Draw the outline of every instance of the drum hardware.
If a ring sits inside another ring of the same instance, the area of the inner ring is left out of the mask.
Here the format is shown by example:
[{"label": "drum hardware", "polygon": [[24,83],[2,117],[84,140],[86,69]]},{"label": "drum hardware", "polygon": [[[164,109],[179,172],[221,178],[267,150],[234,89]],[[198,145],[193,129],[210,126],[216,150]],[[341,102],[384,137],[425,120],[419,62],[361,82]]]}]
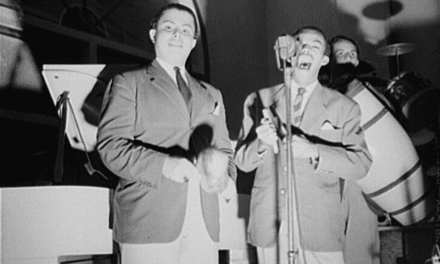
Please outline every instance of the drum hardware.
[{"label": "drum hardware", "polygon": [[[385,90],[386,97],[398,107],[395,108],[400,110],[402,124],[408,132],[422,135],[426,132],[429,132],[437,120],[438,109],[440,102],[440,89],[436,87],[430,82],[414,72],[402,72],[393,78]],[[426,133],[424,137],[426,140]]]},{"label": "drum hardware", "polygon": [[412,43],[397,43],[389,45],[379,48],[377,51],[378,54],[384,56],[396,56],[397,73],[399,74],[400,70],[399,55],[405,54],[410,52],[416,49],[416,45]]}]

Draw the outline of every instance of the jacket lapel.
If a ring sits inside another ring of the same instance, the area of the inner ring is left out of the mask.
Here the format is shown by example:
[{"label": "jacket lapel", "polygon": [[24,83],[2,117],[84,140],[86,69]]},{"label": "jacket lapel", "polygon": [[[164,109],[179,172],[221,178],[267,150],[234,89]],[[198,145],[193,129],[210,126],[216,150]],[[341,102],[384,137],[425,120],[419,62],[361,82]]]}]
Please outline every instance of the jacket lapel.
[{"label": "jacket lapel", "polygon": [[273,102],[272,102],[270,107],[272,111],[275,111],[277,117],[281,122],[285,124],[286,122],[286,102],[285,87],[284,85],[280,85],[280,86],[276,88],[272,97],[273,98]]},{"label": "jacket lapel", "polygon": [[175,106],[178,111],[177,112],[181,113],[186,119],[190,119],[188,108],[176,84],[173,80],[167,73],[160,65],[155,59],[147,69],[147,73],[148,77],[155,87],[166,95]]},{"label": "jacket lapel", "polygon": [[[309,131],[315,125],[320,125],[319,120],[323,119],[327,108],[328,100],[327,96],[324,89],[322,88],[321,84],[318,83],[311,95],[305,107],[300,127],[304,131]],[[281,85],[276,91],[273,96],[274,100],[271,106],[272,109],[274,109],[278,117],[282,123],[286,124],[286,98],[284,85]],[[293,105],[293,97],[291,102]]]},{"label": "jacket lapel", "polygon": [[311,131],[315,125],[319,129],[322,122],[320,120],[326,119],[325,114],[327,110],[328,100],[327,94],[321,85],[318,83],[311,95],[306,105],[304,110],[300,127],[304,131]]}]

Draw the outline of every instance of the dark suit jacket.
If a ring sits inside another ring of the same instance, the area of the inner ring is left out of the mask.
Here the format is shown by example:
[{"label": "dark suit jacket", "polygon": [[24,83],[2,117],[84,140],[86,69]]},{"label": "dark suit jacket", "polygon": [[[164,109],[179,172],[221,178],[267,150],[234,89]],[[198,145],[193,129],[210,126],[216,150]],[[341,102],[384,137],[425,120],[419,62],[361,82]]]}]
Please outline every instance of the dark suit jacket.
[{"label": "dark suit jacket", "polygon": [[[182,229],[187,199],[188,184],[175,182],[163,176],[162,171],[165,158],[169,155],[190,157],[189,140],[194,128],[207,123],[213,131],[212,145],[230,154],[229,176],[235,177],[235,165],[233,165],[231,145],[227,130],[222,96],[219,90],[190,76],[188,80],[192,96],[192,109],[190,114],[183,98],[174,82],[156,60],[148,67],[116,75],[110,82],[104,97],[98,134],[97,149],[104,163],[112,172],[120,177],[115,193],[114,204],[114,239],[122,243],[165,243],[174,241],[179,235]],[[201,189],[202,209],[207,230],[214,241],[219,241],[219,211],[217,194],[209,194]]]},{"label": "dark suit jacket", "polygon": [[[309,159],[294,159],[294,172],[296,177],[300,230],[302,234],[302,244],[305,249],[315,251],[342,251],[344,223],[341,200],[341,179],[350,180],[358,180],[366,175],[371,164],[371,159],[364,138],[363,132],[360,128],[360,108],[353,100],[331,89],[325,88],[318,84],[312,93],[305,107],[300,128],[303,134],[311,141],[317,144],[320,156],[319,163],[316,169]],[[243,123],[239,136],[235,158],[237,166],[244,171],[251,171],[256,169],[255,181],[251,195],[251,205],[248,232],[250,242],[256,246],[265,247],[273,246],[276,241],[278,225],[285,208],[285,193],[287,186],[285,146],[278,142],[280,153],[275,155],[272,148],[268,148],[265,157],[257,154],[257,136],[254,129],[260,124],[262,116],[261,112],[263,108],[271,109],[276,118],[275,122],[278,127],[285,122],[286,111],[284,89],[283,85],[278,85],[273,87],[260,90],[258,98],[254,92],[247,98],[244,107],[244,116]]]}]

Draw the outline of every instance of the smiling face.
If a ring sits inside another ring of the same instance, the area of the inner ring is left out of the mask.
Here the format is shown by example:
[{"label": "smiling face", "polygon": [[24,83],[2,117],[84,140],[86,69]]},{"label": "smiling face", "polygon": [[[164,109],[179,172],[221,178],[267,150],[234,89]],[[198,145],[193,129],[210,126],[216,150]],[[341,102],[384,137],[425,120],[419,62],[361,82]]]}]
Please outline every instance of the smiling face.
[{"label": "smiling face", "polygon": [[159,20],[158,20],[156,29],[150,29],[150,37],[155,46],[156,56],[161,59],[172,65],[180,66],[184,66],[187,59],[191,51],[195,46],[196,42],[195,35],[195,21],[191,14],[185,11],[174,9],[169,9],[164,12]]},{"label": "smiling face", "polygon": [[356,66],[359,64],[358,54],[356,46],[351,42],[347,40],[340,40],[333,44],[333,49],[332,54],[334,58],[336,63],[339,64],[350,63]]},{"label": "smiling face", "polygon": [[296,39],[299,44],[299,49],[296,63],[294,66],[294,73],[293,77],[296,82],[301,85],[307,85],[317,80],[318,74],[321,67],[325,65],[329,62],[329,57],[325,54],[327,42],[322,34],[312,29],[308,29],[303,31],[296,35]]}]

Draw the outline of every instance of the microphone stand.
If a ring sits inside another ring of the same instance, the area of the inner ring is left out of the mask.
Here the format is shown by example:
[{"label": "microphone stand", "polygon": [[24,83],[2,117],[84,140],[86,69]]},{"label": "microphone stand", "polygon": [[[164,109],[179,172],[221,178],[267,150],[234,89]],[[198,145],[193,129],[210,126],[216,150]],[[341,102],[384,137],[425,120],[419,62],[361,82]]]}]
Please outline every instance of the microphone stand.
[{"label": "microphone stand", "polygon": [[[278,38],[279,46],[275,48],[276,52],[277,66],[284,74],[284,84],[286,99],[286,156],[287,178],[287,208],[288,238],[288,264],[295,264],[295,260],[298,258],[300,243],[298,213],[298,204],[296,194],[296,181],[295,174],[293,169],[294,163],[293,159],[292,138],[291,113],[292,113],[291,86],[291,80],[292,68],[294,64],[294,53],[289,57],[288,54],[287,39],[285,35]],[[287,60],[290,58],[291,65],[290,70],[287,66]],[[280,57],[280,53],[286,55]],[[304,255],[303,263],[306,263]],[[282,62],[280,66],[280,58]]]}]

